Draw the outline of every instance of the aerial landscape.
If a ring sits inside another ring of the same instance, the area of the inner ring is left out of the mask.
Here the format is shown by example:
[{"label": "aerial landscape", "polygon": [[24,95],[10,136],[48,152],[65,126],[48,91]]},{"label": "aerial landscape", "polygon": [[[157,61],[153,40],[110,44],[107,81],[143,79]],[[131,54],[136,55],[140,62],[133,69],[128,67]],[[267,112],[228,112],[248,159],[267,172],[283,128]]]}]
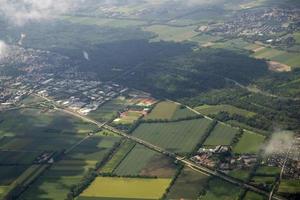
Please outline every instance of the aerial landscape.
[{"label": "aerial landscape", "polygon": [[186,200],[300,200],[300,0],[294,0],[42,0],[0,0],[0,200]]}]

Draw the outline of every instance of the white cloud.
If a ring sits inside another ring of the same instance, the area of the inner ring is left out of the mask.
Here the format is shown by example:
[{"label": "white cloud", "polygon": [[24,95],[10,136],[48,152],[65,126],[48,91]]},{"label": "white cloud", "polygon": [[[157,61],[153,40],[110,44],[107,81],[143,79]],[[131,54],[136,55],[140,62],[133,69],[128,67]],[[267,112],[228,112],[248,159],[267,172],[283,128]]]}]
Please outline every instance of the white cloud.
[{"label": "white cloud", "polygon": [[89,58],[89,54],[85,51],[83,51],[83,55],[86,60],[91,60]]},{"label": "white cloud", "polygon": [[8,56],[9,51],[9,47],[8,46],[4,41],[0,40],[0,61],[4,58]]},{"label": "white cloud", "polygon": [[294,133],[289,131],[276,131],[272,136],[265,148],[265,153],[266,155],[282,153],[287,152],[288,150],[292,145],[294,140],[293,135],[294,137]]},{"label": "white cloud", "polygon": [[28,22],[33,21],[38,21],[52,18],[59,15],[67,12],[74,8],[79,3],[84,3],[83,0],[78,1],[66,0],[0,0],[0,12],[12,23],[16,25],[23,25]]}]

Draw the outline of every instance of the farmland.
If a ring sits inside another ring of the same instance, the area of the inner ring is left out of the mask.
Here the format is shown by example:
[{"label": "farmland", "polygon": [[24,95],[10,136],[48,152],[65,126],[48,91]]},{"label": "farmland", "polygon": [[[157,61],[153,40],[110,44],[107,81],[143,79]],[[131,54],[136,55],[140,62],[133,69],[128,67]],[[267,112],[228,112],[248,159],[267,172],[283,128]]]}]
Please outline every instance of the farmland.
[{"label": "farmland", "polygon": [[266,200],[267,198],[259,194],[249,191],[248,191],[245,196],[244,199],[245,200],[249,200],[247,199],[252,200]]},{"label": "farmland", "polygon": [[98,121],[102,121],[102,122],[114,119],[117,115],[118,112],[124,109],[128,106],[129,102],[128,101],[125,97],[118,97],[116,98],[111,100],[107,102],[101,106],[95,111],[90,112],[88,115],[90,117]]},{"label": "farmland", "polygon": [[103,177],[97,177],[93,183],[80,195],[79,199],[82,197],[92,197],[105,198],[128,199],[158,199],[162,197],[171,180],[169,179],[152,179],[130,178],[125,178]]},{"label": "farmland", "polygon": [[167,196],[167,199],[197,199],[199,196],[200,192],[204,191],[209,177],[207,176],[194,171],[188,168],[184,168],[181,172],[179,176],[177,178],[174,184],[171,188],[170,191]]},{"label": "farmland", "polygon": [[233,139],[238,132],[238,129],[230,127],[229,125],[225,125],[220,123],[218,123],[204,143],[204,145],[208,146],[225,145],[230,145]]},{"label": "farmland", "polygon": [[124,159],[118,166],[114,171],[114,173],[120,176],[129,176],[127,175],[135,176],[140,174],[141,172],[151,160],[154,156],[159,154],[155,152],[146,148],[145,147],[138,144],[137,144]]},{"label": "farmland", "polygon": [[205,132],[206,129],[211,122],[211,121],[204,118],[200,119],[190,120],[176,122],[162,123],[142,123],[138,128],[134,130],[133,135],[156,145],[177,153],[190,153],[200,140]]},{"label": "farmland", "polygon": [[280,184],[279,187],[278,192],[281,193],[295,194],[299,194],[300,192],[300,184],[299,180],[293,180],[283,179]]},{"label": "farmland", "polygon": [[204,105],[197,107],[194,109],[201,113],[205,115],[215,115],[221,112],[227,112],[232,115],[233,114],[235,114],[247,117],[251,117],[255,115],[255,113],[242,109],[236,107],[231,105]]},{"label": "farmland", "polygon": [[207,189],[206,193],[200,198],[207,200],[217,200],[221,199],[224,200],[228,200],[237,199],[241,191],[242,190],[238,187],[234,185],[227,183],[222,180],[214,178],[211,178],[208,182],[206,189]]},{"label": "farmland", "polygon": [[[45,112],[39,109],[21,109],[19,110],[15,110],[2,112],[0,118],[2,121],[0,124],[0,135],[5,136],[5,135],[12,136],[16,135],[37,136],[45,136],[61,134],[86,134],[98,128],[94,125],[90,124],[78,119],[60,112],[56,111],[51,111]],[[17,118],[14,116],[18,116]]]},{"label": "farmland", "polygon": [[146,31],[151,32],[156,34],[158,36],[152,41],[157,41],[161,40],[168,41],[174,41],[178,42],[192,39],[192,38],[198,34],[195,30],[197,26],[191,26],[179,27],[175,27],[164,25],[151,25],[153,26],[148,26],[143,29]]},{"label": "farmland", "polygon": [[132,124],[137,121],[137,120],[143,116],[143,113],[139,111],[134,111],[128,110],[130,111],[123,112],[120,117],[121,118],[117,118],[112,122],[115,124],[123,124],[125,125]]},{"label": "farmland", "polygon": [[122,161],[127,154],[134,148],[135,144],[135,143],[131,141],[126,140],[122,142],[120,146],[110,159],[100,171],[103,173],[112,173],[116,168]]},{"label": "farmland", "polygon": [[265,136],[260,135],[252,132],[246,131],[244,131],[244,132],[236,145],[234,146],[233,151],[238,154],[249,153],[258,153],[259,149],[260,150],[265,139]]}]

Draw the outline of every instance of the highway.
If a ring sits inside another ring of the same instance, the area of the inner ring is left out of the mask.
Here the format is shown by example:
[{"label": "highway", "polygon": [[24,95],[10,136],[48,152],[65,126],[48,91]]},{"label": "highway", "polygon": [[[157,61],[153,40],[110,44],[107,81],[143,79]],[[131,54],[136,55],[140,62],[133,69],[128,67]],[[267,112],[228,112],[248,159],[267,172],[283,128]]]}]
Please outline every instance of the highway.
[{"label": "highway", "polygon": [[[165,155],[177,161],[194,170],[203,174],[217,177],[226,181],[244,188],[250,190],[268,197],[271,195],[266,191],[249,184],[243,182],[226,175],[215,170],[210,169],[204,166],[197,164],[194,162],[183,157],[177,155],[162,148],[141,139],[123,132],[111,126],[107,125],[107,122],[101,123],[86,116],[81,115],[71,110],[65,108],[61,108],[57,107],[56,102],[48,98],[44,97],[37,95],[43,98],[53,105],[55,110],[63,112],[81,119],[87,122],[92,123],[96,125],[100,128],[103,128],[111,131],[123,137],[142,145],[150,149]],[[87,136],[67,150],[69,152],[73,150],[76,146],[80,144],[91,136]],[[283,197],[273,194],[272,199],[277,200],[286,200]],[[191,108],[190,109],[197,113],[198,112]]]}]

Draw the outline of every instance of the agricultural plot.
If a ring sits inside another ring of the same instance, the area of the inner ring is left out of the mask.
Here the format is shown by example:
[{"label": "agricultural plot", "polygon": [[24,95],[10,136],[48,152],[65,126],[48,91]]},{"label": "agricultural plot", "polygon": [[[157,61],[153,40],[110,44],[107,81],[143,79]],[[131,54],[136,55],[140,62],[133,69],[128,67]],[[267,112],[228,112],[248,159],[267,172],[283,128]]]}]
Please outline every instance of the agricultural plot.
[{"label": "agricultural plot", "polygon": [[140,174],[141,172],[151,160],[154,156],[158,154],[158,153],[148,149],[145,147],[141,145],[137,144],[124,159],[113,172],[114,173],[120,176],[135,176]]},{"label": "agricultural plot", "polygon": [[221,123],[218,123],[204,143],[204,145],[208,146],[225,145],[230,145],[233,139],[238,132],[238,129],[237,129]]},{"label": "agricultural plot", "polygon": [[172,179],[153,179],[131,178],[126,178],[104,177],[99,177],[94,180],[94,182],[80,195],[79,199],[86,199],[86,197],[92,197],[102,199],[111,199],[109,198],[120,199],[160,199],[169,185]]},{"label": "agricultural plot", "polygon": [[225,200],[229,200],[238,199],[238,197],[241,191],[241,188],[232,184],[223,181],[223,180],[215,178],[212,178],[208,181],[206,189],[206,193],[202,196],[199,198],[206,200],[221,200],[219,199]]},{"label": "agricultural plot", "polygon": [[14,181],[25,171],[28,166],[0,166],[0,185],[4,185],[8,186],[9,185]]},{"label": "agricultural plot", "polygon": [[132,124],[137,121],[137,120],[143,116],[143,113],[140,111],[134,111],[128,110],[130,111],[123,112],[120,117],[115,119],[113,122],[115,124],[119,124],[128,125]]},{"label": "agricultural plot", "polygon": [[69,154],[63,159],[51,166],[51,168],[42,175],[21,197],[26,200],[35,199],[65,199],[72,186],[80,181],[90,168],[95,168],[96,163],[101,161],[105,157],[109,151],[113,146],[119,139],[118,137],[93,137],[85,141],[69,152]]},{"label": "agricultural plot", "polygon": [[152,41],[158,41],[162,40],[167,41],[172,41],[179,42],[189,40],[191,39],[199,33],[194,30],[198,27],[196,26],[190,26],[178,27],[163,25],[150,25],[152,26],[148,26],[143,29],[145,31],[151,32],[157,35],[157,37]]},{"label": "agricultural plot", "polygon": [[118,116],[117,115],[117,113],[120,111],[124,110],[129,104],[129,100],[124,97],[118,97],[116,98],[111,100],[107,102],[101,106],[95,111],[90,112],[88,115],[90,117],[98,121],[102,121],[103,122],[111,120]]},{"label": "agricultural plot", "polygon": [[83,121],[71,116],[58,111],[45,111],[38,109],[24,109],[14,110],[2,112],[0,118],[1,121],[0,126],[0,136],[13,136],[17,135],[36,136],[47,136],[51,135],[56,136],[60,134],[86,134],[97,129],[97,126]]},{"label": "agricultural plot", "polygon": [[38,152],[27,152],[9,151],[0,151],[0,165],[28,165],[32,164],[35,159],[40,153]]},{"label": "agricultural plot", "polygon": [[112,173],[116,168],[123,160],[134,147],[136,145],[134,142],[127,140],[125,140],[120,146],[117,151],[116,151],[112,157],[104,166],[100,171],[100,172],[105,173]]},{"label": "agricultural plot", "polygon": [[235,169],[237,170],[233,170],[228,173],[229,176],[245,181],[247,181],[250,175],[251,171],[251,169]]},{"label": "agricultural plot", "polygon": [[197,114],[188,109],[184,107],[181,107],[181,105],[170,101],[164,101],[159,103],[155,106],[155,107],[148,115],[143,118],[146,120],[175,120],[175,119],[191,117],[196,115]]},{"label": "agricultural plot", "polygon": [[246,131],[245,130],[242,136],[239,140],[237,144],[234,146],[233,151],[234,153],[241,154],[258,153],[259,149],[260,150],[265,139],[265,136],[260,135],[252,132]]},{"label": "agricultural plot", "polygon": [[300,194],[300,181],[298,180],[293,180],[283,179],[280,183],[278,190],[279,193],[292,194]]},{"label": "agricultural plot", "polygon": [[197,107],[194,109],[201,113],[205,115],[215,115],[221,112],[226,112],[232,115],[235,114],[247,117],[252,117],[256,114],[255,113],[242,109],[236,107],[231,105],[204,105]]},{"label": "agricultural plot", "polygon": [[203,118],[199,119],[189,120],[184,121],[164,123],[144,123],[134,130],[133,135],[144,140],[173,152],[182,153],[186,153],[191,152],[198,143],[203,136],[207,128],[211,122],[210,120]]},{"label": "agricultural plot", "polygon": [[268,198],[264,196],[257,193],[251,191],[247,191],[245,197],[244,196],[243,200],[267,200]]},{"label": "agricultural plot", "polygon": [[202,191],[204,191],[206,185],[209,178],[209,177],[198,172],[196,172],[189,168],[184,168],[181,172],[180,174],[171,188],[167,196],[167,199],[197,199]]},{"label": "agricultural plot", "polygon": [[288,52],[280,50],[269,48],[265,47],[267,48],[263,48],[253,54],[253,55],[255,58],[259,58],[266,59],[274,61],[288,65],[294,68],[296,68],[300,67],[300,58],[298,53]]}]

